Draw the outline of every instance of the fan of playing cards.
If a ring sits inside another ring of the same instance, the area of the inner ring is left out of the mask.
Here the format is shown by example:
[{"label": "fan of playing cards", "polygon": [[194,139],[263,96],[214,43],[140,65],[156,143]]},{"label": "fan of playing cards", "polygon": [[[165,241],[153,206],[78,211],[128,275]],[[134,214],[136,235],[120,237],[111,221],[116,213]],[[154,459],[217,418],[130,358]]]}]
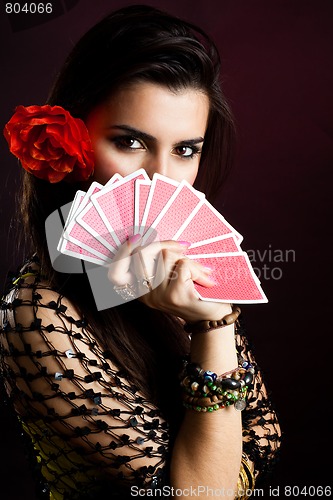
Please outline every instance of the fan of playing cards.
[{"label": "fan of playing cards", "polygon": [[146,245],[156,240],[156,235],[159,241],[167,240],[188,241],[192,243],[185,256],[214,269],[213,277],[217,284],[212,287],[206,287],[193,283],[202,300],[208,300],[235,303],[260,303],[268,301],[254,272],[247,254],[241,248],[242,237],[206,199],[204,193],[195,189],[186,181],[177,182],[156,173],[151,181],[143,169],[139,170],[125,177],[115,174],[104,186],[94,181],[87,192],[77,191],[70,210],[58,247],[59,252],[96,264],[105,266],[111,263],[119,246],[131,236],[138,233],[142,235],[142,245]]}]

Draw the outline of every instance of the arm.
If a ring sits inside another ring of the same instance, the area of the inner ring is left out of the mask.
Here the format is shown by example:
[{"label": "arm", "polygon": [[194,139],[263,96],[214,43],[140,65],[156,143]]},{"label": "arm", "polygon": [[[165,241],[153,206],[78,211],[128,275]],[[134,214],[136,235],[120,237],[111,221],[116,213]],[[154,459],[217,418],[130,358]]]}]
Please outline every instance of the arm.
[{"label": "arm", "polygon": [[[96,475],[96,465],[103,476],[142,486],[150,484],[153,478],[163,471],[168,450],[168,427],[157,409],[131,385],[110,361],[87,328],[73,306],[62,297],[42,284],[34,283],[34,278],[29,276],[8,302],[8,309],[4,310],[4,330],[1,336],[2,368],[8,391],[26,429],[34,440],[40,452],[50,451],[45,454],[45,471],[58,486],[60,481],[72,481],[69,465],[63,466],[62,458],[73,455],[73,460],[79,460],[74,451],[87,460],[83,465],[86,475]],[[50,452],[61,459],[57,461],[58,479],[53,477],[54,460],[50,457]],[[53,434],[61,437],[62,441],[58,443]]]},{"label": "arm", "polygon": [[[226,497],[234,498],[240,467],[242,448],[242,436],[241,413],[231,406],[214,412],[210,414],[187,410],[181,429],[177,437],[173,453],[171,468],[171,480],[173,485],[179,488],[203,486],[208,490],[202,491],[201,498],[210,497],[209,488],[223,490]],[[191,359],[203,368],[220,374],[233,369],[237,366],[237,360],[234,336],[234,324],[221,329],[211,331],[205,334],[196,334],[191,341]]]},{"label": "arm", "polygon": [[[205,488],[199,490],[201,498],[212,497],[212,489],[220,489],[226,497],[235,498],[241,464],[242,448],[242,433],[241,414],[232,406],[209,413],[201,413],[187,409],[172,452],[171,467],[171,484],[176,488],[183,489],[200,486]],[[217,320],[232,312],[229,304],[209,302],[200,300],[195,291],[193,283],[195,281],[205,286],[213,285],[206,271],[200,264],[176,254],[171,246],[164,248],[163,255],[167,279],[158,287],[141,299],[148,305],[176,315],[189,322],[208,319]],[[234,332],[234,326],[230,325],[204,334],[199,333],[193,336],[191,342],[191,361],[199,364],[201,368],[213,371],[218,374],[235,369],[238,364]]]},{"label": "arm", "polygon": [[[243,459],[245,463],[243,470],[239,476],[238,491],[250,490],[251,484],[254,488],[254,478],[261,478],[270,472],[279,455],[279,449],[281,441],[281,432],[277,418],[263,382],[262,375],[258,368],[241,324],[237,320],[235,329],[236,349],[244,361],[252,364],[255,368],[254,378],[248,389],[246,408],[242,411],[243,441]],[[196,452],[203,455],[207,447],[202,448],[202,440],[198,439],[198,446],[196,450],[196,436],[192,437],[192,443],[188,450],[188,459],[186,463],[195,465]],[[197,342],[198,350],[198,356],[194,355],[192,347],[192,359],[201,359],[205,360],[210,348],[214,346],[214,341],[206,348],[201,342]],[[221,363],[223,359],[223,354],[228,352],[228,340],[226,339],[222,353],[216,349],[212,351],[212,360],[209,366],[213,366],[214,360]],[[223,470],[219,479],[226,473],[226,484],[232,473],[223,462],[222,453],[216,457],[218,466],[222,464]],[[215,445],[215,449],[217,443],[222,445],[224,452],[229,444],[228,438],[225,445],[222,434]],[[218,330],[204,334],[200,339],[196,335],[193,340],[201,340],[206,337],[214,334],[218,335]],[[212,455],[207,455],[207,464],[212,463]],[[197,473],[197,485],[204,484]],[[245,471],[245,481],[249,480],[249,484],[242,483],[242,478]],[[200,363],[204,370],[208,369],[204,361]],[[219,436],[221,428],[216,430],[215,437]],[[229,371],[224,364],[223,372]],[[232,446],[231,453],[236,449]],[[228,328],[233,328],[229,327],[224,329],[225,334]],[[203,423],[207,423],[207,416]],[[206,356],[201,356],[204,351]],[[179,434],[178,442],[182,435]],[[229,337],[233,345],[233,339]],[[234,408],[229,406],[228,410]],[[200,413],[196,415],[205,416]],[[189,417],[188,421],[193,422]],[[214,369],[218,373],[222,372]]]},{"label": "arm", "polygon": [[[242,428],[241,413],[231,406],[209,414],[196,412],[191,409],[187,411],[173,450],[171,465],[171,484],[180,488],[184,488],[197,485],[207,487],[202,493],[202,497],[211,496],[213,491],[208,488],[217,488],[233,498],[236,489],[237,479],[240,473],[242,446]],[[164,255],[165,268],[172,277],[159,287],[142,298],[150,307],[162,308],[190,322],[206,319],[216,320],[230,313],[230,305],[198,300],[193,285],[194,281],[210,287],[207,271],[185,258],[172,258],[167,248]],[[259,461],[255,458],[261,455],[260,469],[265,470],[265,460],[268,456],[268,449],[275,452],[266,443],[275,440],[278,447],[280,433],[274,412],[270,409],[268,400],[265,396],[266,392],[259,371],[255,377],[253,388],[249,393],[250,405],[244,412],[244,451],[250,455],[249,466],[251,473],[258,474]],[[247,348],[244,337],[240,346],[239,335],[235,338],[234,325],[192,336],[191,345],[191,360],[205,370],[211,370],[218,374],[224,373],[237,367],[237,351],[249,362],[254,362],[253,355]],[[270,416],[266,421],[261,418],[264,411]]]}]

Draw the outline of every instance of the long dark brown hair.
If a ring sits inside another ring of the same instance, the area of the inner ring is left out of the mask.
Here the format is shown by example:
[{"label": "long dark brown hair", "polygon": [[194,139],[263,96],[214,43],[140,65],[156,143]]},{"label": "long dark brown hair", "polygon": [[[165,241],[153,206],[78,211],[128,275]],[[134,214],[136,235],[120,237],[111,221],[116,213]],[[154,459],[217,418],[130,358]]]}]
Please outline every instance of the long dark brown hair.
[{"label": "long dark brown hair", "polygon": [[[74,116],[84,120],[92,109],[105,100],[122,85],[142,81],[157,83],[174,90],[189,88],[200,89],[209,97],[210,107],[208,123],[196,187],[205,192],[209,200],[217,192],[228,174],[231,165],[234,130],[231,114],[220,87],[220,59],[215,45],[201,29],[185,21],[150,7],[141,5],[124,8],[109,15],[88,31],[73,49],[60,72],[48,99],[49,104],[62,106]],[[77,189],[83,187],[63,181],[52,185],[24,172],[22,197],[20,201],[26,234],[32,249],[37,251],[41,262],[42,271],[59,291],[71,300],[87,319],[94,335],[111,354],[113,360],[119,368],[126,370],[129,376],[144,392],[164,407],[175,381],[169,368],[174,366],[179,357],[188,351],[189,342],[178,322],[170,316],[147,307],[139,301],[97,312],[86,275],[64,274],[52,270],[46,243],[44,224],[47,216],[62,205],[72,200]]]}]

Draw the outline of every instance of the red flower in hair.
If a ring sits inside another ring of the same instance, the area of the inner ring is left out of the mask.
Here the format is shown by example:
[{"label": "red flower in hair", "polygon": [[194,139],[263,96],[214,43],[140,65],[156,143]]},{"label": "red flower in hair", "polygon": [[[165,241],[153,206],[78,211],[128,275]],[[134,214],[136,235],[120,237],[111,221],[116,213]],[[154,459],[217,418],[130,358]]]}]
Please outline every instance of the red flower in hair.
[{"label": "red flower in hair", "polygon": [[47,180],[52,183],[57,183],[65,178],[69,181],[80,181],[87,180],[92,174],[94,167],[94,157],[88,132],[84,122],[80,119],[72,117],[70,113],[61,107],[48,105],[40,106],[34,105],[29,107],[18,106],[14,114],[4,129],[4,135],[9,145],[10,150],[21,162],[23,168],[40,179]]}]

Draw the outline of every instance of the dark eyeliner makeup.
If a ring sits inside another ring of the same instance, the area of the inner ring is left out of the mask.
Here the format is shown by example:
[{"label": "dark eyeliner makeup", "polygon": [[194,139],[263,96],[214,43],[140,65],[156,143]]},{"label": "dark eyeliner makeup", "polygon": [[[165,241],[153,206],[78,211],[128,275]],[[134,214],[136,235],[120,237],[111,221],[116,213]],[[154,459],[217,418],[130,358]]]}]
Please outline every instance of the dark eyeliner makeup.
[{"label": "dark eyeliner makeup", "polygon": [[[110,141],[115,144],[117,148],[124,150],[128,150],[133,151],[141,149],[144,149],[144,146],[140,140],[135,137],[131,135],[121,135],[119,136],[112,137],[111,136]],[[131,140],[134,144],[134,142],[138,142],[140,145],[140,147],[132,147],[131,142]]]}]

